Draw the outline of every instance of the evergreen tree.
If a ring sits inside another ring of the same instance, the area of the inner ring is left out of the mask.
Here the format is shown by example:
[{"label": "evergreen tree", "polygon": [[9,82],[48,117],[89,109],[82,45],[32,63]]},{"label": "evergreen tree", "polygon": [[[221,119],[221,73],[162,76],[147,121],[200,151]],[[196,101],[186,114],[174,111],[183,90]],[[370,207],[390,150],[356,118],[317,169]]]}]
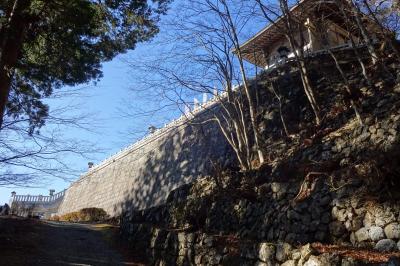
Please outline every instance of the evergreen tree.
[{"label": "evergreen tree", "polygon": [[158,32],[157,23],[161,15],[165,13],[170,0],[36,0],[1,0],[0,5],[0,129],[6,117],[11,121],[25,119],[29,122],[29,129],[31,133],[43,125],[48,114],[48,107],[42,102],[42,98],[50,96],[55,89],[68,85],[72,86],[97,80],[102,77],[101,63],[112,60],[115,56],[128,50],[134,49],[137,43],[148,40]]}]

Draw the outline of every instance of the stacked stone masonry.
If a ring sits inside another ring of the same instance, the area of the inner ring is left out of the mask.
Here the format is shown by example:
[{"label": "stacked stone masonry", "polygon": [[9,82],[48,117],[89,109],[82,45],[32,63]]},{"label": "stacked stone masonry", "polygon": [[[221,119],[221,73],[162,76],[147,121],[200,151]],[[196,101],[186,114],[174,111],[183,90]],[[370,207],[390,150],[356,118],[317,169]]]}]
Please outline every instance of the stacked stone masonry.
[{"label": "stacked stone masonry", "polygon": [[[301,245],[292,245],[288,243],[255,242],[253,241],[241,241],[232,237],[213,235],[201,233],[193,233],[170,231],[158,228],[153,228],[148,225],[142,225],[132,226],[130,229],[133,236],[130,240],[135,241],[135,248],[136,252],[145,250],[144,255],[150,259],[146,262],[150,265],[248,265],[267,266],[271,265],[292,266],[300,265],[307,266],[323,266],[340,265],[344,266],[367,265],[371,265],[363,261],[348,257],[342,257],[336,254],[320,254],[317,248],[309,244]],[[394,257],[389,259],[387,263],[381,264],[370,264],[373,265],[398,265],[398,260]]]},{"label": "stacked stone masonry", "polygon": [[[371,96],[371,91],[365,87],[360,90],[367,96],[361,103],[364,109],[362,126],[349,113],[334,120],[338,126],[318,137],[303,142],[294,140],[289,145],[280,138],[271,137],[277,132],[272,122],[274,115],[269,116],[270,110],[266,110],[266,120],[271,117],[269,126],[265,130],[270,138],[266,139],[267,145],[275,145],[274,154],[277,159],[270,163],[271,168],[256,177],[255,195],[248,195],[235,189],[223,180],[217,185],[215,177],[206,177],[173,191],[165,204],[140,211],[132,210],[125,213],[121,221],[121,235],[131,241],[133,250],[144,252],[152,265],[315,265],[400,265],[398,259],[400,248],[400,210],[398,172],[400,160],[400,87],[395,85],[392,89]],[[315,243],[355,249],[359,252],[374,251],[387,257],[386,263],[376,263],[344,255],[339,252],[322,252]],[[309,193],[301,197],[302,188],[309,188]],[[386,84],[376,83],[377,88],[384,88]],[[305,178],[310,171],[316,174]]]},{"label": "stacked stone masonry", "polygon": [[90,170],[67,189],[64,200],[59,209],[58,214],[63,214],[90,207],[102,208],[111,216],[119,216],[123,210],[132,209],[142,209],[163,203],[171,190],[194,180],[200,175],[213,172],[213,165],[225,166],[232,163],[233,158],[230,148],[218,129],[218,125],[212,122],[202,123],[202,121],[207,120],[208,114],[203,112],[189,118],[182,118],[163,129],[159,130],[142,141],[108,159],[104,162]]},{"label": "stacked stone masonry", "polygon": [[[206,195],[202,198],[193,198],[189,195],[184,199],[176,199],[165,205],[142,211],[132,212],[123,217],[121,234],[131,242],[135,251],[145,252],[153,265],[329,265],[367,265],[366,261],[357,261],[351,258],[319,253],[307,243],[321,242],[384,252],[398,252],[400,248],[400,203],[365,201],[361,194],[365,184],[358,182],[349,183],[341,189],[333,192],[330,184],[321,181],[311,197],[299,203],[293,204],[292,200],[295,196],[300,184],[292,183],[267,183],[259,190],[261,202],[255,202],[226,196],[211,200]],[[209,195],[216,192],[210,188]],[[309,249],[305,255],[303,249]],[[202,224],[196,228],[197,223]],[[207,183],[213,182],[207,179]]]},{"label": "stacked stone masonry", "polygon": [[[110,216],[117,216],[129,209],[144,209],[164,203],[168,195],[173,189],[196,180],[200,176],[205,176],[213,173],[215,165],[225,167],[235,161],[232,151],[215,122],[203,123],[218,111],[215,100],[209,102],[188,118],[184,116],[115,155],[91,169],[67,189],[64,200],[57,213],[63,214],[84,208],[93,207],[103,208]],[[397,113],[391,113],[392,117],[383,117],[384,121],[375,124],[375,120],[387,115],[390,104],[396,103],[391,108],[396,108],[398,93],[394,90],[373,95],[370,89],[365,87],[360,89],[365,97],[363,102],[366,114],[370,108],[377,112],[366,118],[364,127],[360,127],[350,133],[357,137],[355,141],[345,134],[339,136],[331,135],[323,139],[321,143],[316,144],[296,155],[292,156],[291,160],[298,161],[302,155],[308,159],[328,162],[345,154],[341,163],[345,167],[357,153],[362,154],[371,147],[379,147],[373,144],[380,140],[379,149],[384,150],[393,142],[397,132]],[[300,78],[297,73],[285,73],[279,81],[276,88],[283,102],[282,109],[289,131],[301,133],[313,125],[312,112],[302,89]],[[254,84],[261,102],[260,107],[260,132],[263,138],[267,157],[275,158],[276,154],[294,152],[282,138],[282,124],[279,112],[280,108],[273,93],[262,84]],[[336,87],[328,84],[337,83],[338,77],[330,73],[331,81],[320,75],[313,78],[324,102],[320,106],[331,107],[344,101],[340,82]],[[338,126],[342,126],[344,120],[351,129],[352,124],[345,119],[353,112],[349,109],[343,111],[338,117]],[[272,162],[273,168],[286,168],[286,163]],[[279,171],[274,171],[277,177],[283,174]],[[362,84],[356,77],[353,82]],[[355,145],[354,141],[365,146]],[[333,90],[326,90],[330,86]]]},{"label": "stacked stone masonry", "polygon": [[[345,95],[340,78],[329,66],[318,65],[318,70],[311,75],[320,100],[321,111],[325,116],[321,126],[315,127],[312,111],[302,90],[299,74],[284,70],[275,83],[275,88],[281,97],[280,104],[262,79],[250,85],[256,87],[261,104],[259,112],[261,116],[259,127],[269,164],[257,173],[244,177],[234,171],[221,175],[213,171],[210,160],[224,166],[232,164],[232,152],[215,124],[183,123],[147,139],[142,145],[126,150],[90,171],[68,189],[59,212],[64,213],[87,207],[101,207],[112,216],[121,215],[121,235],[130,241],[136,254],[145,254],[151,265],[366,265],[371,262],[331,253],[322,253],[315,243],[330,244],[360,250],[378,251],[388,256],[399,253],[400,229],[399,179],[398,166],[400,162],[400,87],[393,82],[385,80],[382,73],[374,73],[376,81],[373,88],[364,85],[360,73],[349,74],[349,81],[359,86],[359,107],[363,123],[357,121]],[[281,127],[284,119],[292,136],[286,136]],[[197,123],[206,120],[207,113],[197,116]],[[398,265],[394,258],[383,265]]]}]

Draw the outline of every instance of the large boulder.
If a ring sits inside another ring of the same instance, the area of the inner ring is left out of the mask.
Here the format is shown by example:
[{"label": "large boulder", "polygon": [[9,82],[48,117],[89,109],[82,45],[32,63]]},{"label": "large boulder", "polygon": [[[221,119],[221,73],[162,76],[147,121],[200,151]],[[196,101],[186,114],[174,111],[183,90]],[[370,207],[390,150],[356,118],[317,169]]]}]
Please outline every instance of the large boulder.
[{"label": "large boulder", "polygon": [[338,257],[334,255],[323,254],[317,257],[318,256],[315,256],[311,255],[309,259],[302,265],[304,266],[326,266],[337,265],[338,263]]},{"label": "large boulder", "polygon": [[259,247],[258,257],[261,261],[266,262],[270,262],[274,260],[275,254],[276,251],[275,246],[268,243],[261,243]]},{"label": "large boulder", "polygon": [[296,261],[294,260],[289,260],[287,261],[280,265],[283,266],[296,266]]},{"label": "large boulder", "polygon": [[378,241],[384,238],[385,238],[384,230],[380,227],[378,226],[373,226],[369,228],[369,236],[372,241]]},{"label": "large boulder", "polygon": [[400,237],[400,224],[396,223],[392,223],[388,225],[387,225],[384,230],[385,233],[387,238],[392,239],[399,239]]},{"label": "large boulder", "polygon": [[355,238],[357,242],[362,242],[368,240],[369,240],[369,233],[367,228],[363,227],[364,228],[361,228],[357,231],[355,233]]},{"label": "large boulder", "polygon": [[277,245],[276,250],[276,258],[279,262],[283,262],[287,260],[289,257],[292,249],[291,245],[287,243],[285,243]]},{"label": "large boulder", "polygon": [[323,266],[322,262],[320,261],[318,257],[312,255],[304,264],[303,266]]},{"label": "large boulder", "polygon": [[383,239],[379,241],[378,241],[376,245],[375,244],[375,249],[381,252],[386,252],[395,251],[397,248],[396,242],[390,239]]}]

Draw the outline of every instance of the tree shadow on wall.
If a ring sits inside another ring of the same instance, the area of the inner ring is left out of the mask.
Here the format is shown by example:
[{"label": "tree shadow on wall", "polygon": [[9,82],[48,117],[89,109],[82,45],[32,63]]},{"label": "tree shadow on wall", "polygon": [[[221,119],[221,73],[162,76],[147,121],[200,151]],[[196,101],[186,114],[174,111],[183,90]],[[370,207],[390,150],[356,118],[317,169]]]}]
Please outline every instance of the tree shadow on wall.
[{"label": "tree shadow on wall", "polygon": [[[130,183],[126,185],[123,201],[114,205],[114,213],[120,214],[126,211],[139,210],[162,204],[172,190],[201,176],[213,173],[210,161],[220,161],[222,165],[233,156],[229,147],[216,124],[209,123],[201,125],[189,125],[175,129],[167,133],[158,140],[154,140],[153,147],[144,153],[136,165],[132,163],[129,175]],[[323,135],[314,138],[311,147],[303,146],[283,158],[275,168],[273,173],[280,179],[284,178],[291,179],[298,177],[303,178],[311,171],[320,171],[330,172],[343,166],[338,163],[344,159],[348,159],[348,164],[358,164],[368,153],[371,159],[376,159],[380,162],[385,159],[376,158],[376,154],[384,154],[390,158],[398,145],[399,140],[397,136],[397,144],[392,147],[386,146],[375,146],[367,140],[356,147],[349,147],[352,154],[343,156],[339,154],[334,158],[327,158],[326,162],[331,161],[332,165],[316,164],[313,155],[319,157],[326,147],[321,141]],[[333,84],[334,80],[318,81],[319,76],[313,79],[315,83],[322,82],[318,87],[325,90],[320,92],[321,104],[327,112],[335,106],[335,102],[343,100],[342,90],[340,82]],[[324,119],[324,126],[333,125],[332,130],[340,129],[354,117],[351,108],[346,111],[338,111],[338,115]],[[342,137],[348,140],[360,137],[369,126],[363,126]],[[304,99],[304,94],[301,98],[302,104],[289,112],[300,116],[304,113],[300,107],[309,108],[308,104]],[[373,101],[368,106],[373,110],[384,95],[374,95],[364,100]],[[317,133],[317,129],[307,130],[305,137]],[[307,128],[308,122],[301,127],[292,126],[292,130],[299,130]],[[382,120],[389,119],[391,114],[383,112]],[[298,123],[305,121],[293,115]],[[280,126],[279,117],[274,124]],[[288,85],[292,84],[294,80],[288,80]],[[289,87],[277,88],[285,91]],[[371,110],[364,110],[367,115]],[[349,179],[353,173],[349,172]],[[326,83],[331,83],[329,88]],[[352,81],[358,82],[356,78]],[[288,103],[287,108],[291,108]],[[289,98],[294,96],[288,95]]]},{"label": "tree shadow on wall", "polygon": [[145,151],[143,155],[136,164],[128,167],[136,167],[129,170],[129,179],[131,183],[126,188],[123,201],[114,205],[113,209],[115,214],[121,214],[126,211],[139,210],[162,204],[165,202],[170,192],[174,189],[184,184],[189,183],[201,176],[205,176],[211,174],[213,170],[212,162],[225,166],[231,164],[234,160],[231,148],[224,138],[216,122],[198,123],[197,122],[206,120],[211,113],[205,112],[196,117],[190,124],[181,125],[167,132],[150,143],[151,149]]}]

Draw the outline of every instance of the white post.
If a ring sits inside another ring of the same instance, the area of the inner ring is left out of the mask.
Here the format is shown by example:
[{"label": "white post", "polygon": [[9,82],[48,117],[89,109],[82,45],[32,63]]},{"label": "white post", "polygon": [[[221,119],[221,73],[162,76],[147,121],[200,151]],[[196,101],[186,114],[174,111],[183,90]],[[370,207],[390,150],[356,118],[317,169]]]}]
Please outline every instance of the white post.
[{"label": "white post", "polygon": [[189,106],[185,104],[184,111],[185,115],[186,114],[190,113],[190,107]]},{"label": "white post", "polygon": [[214,97],[217,97],[218,95],[218,91],[216,87],[214,87],[213,94]]},{"label": "white post", "polygon": [[15,201],[16,201],[16,196],[17,198],[16,193],[14,190],[11,194],[11,197],[9,203],[11,204],[9,204],[11,208],[12,203]]},{"label": "white post", "polygon": [[206,93],[203,93],[203,104],[206,104],[208,96]]},{"label": "white post", "polygon": [[194,104],[194,107],[193,107],[195,111],[199,106],[199,102],[196,97],[195,99],[194,97],[194,102],[193,100]]}]

